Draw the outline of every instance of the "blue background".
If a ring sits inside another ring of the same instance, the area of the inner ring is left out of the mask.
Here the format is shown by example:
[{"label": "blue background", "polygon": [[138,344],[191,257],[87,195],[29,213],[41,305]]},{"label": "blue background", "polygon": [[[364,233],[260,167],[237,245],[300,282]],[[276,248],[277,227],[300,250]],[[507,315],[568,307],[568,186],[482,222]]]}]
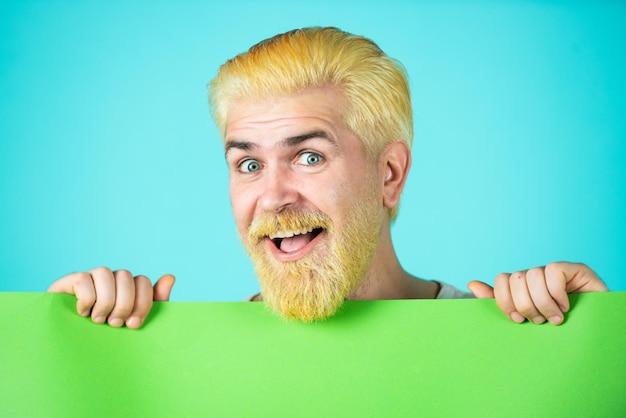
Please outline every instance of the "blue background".
[{"label": "blue background", "polygon": [[393,233],[400,258],[406,270],[422,277],[446,281],[461,287],[474,278],[492,282],[496,274],[561,260],[582,261],[593,267],[613,290],[626,290],[626,182],[626,2],[558,2],[362,1],[232,1],[213,5],[209,2],[100,2],[20,1],[0,3],[0,291],[41,291],[62,274],[103,265],[148,275],[154,280],[167,271],[178,275],[173,300],[240,300],[258,290],[253,270],[237,239],[227,191],[227,172],[220,140],[207,109],[206,85],[222,62],[262,39],[300,26],[331,25],[374,39],[387,53],[403,62],[410,74],[415,114],[414,164]]}]

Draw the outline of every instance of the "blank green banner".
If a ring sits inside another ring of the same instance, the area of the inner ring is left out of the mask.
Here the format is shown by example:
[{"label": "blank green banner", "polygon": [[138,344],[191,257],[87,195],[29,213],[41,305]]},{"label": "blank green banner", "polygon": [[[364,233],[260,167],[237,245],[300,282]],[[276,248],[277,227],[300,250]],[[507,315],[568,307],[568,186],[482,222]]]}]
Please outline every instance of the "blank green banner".
[{"label": "blank green banner", "polygon": [[626,417],[626,292],[571,295],[572,309],[562,326],[511,323],[497,308],[493,300],[431,300],[347,302],[339,314],[329,320],[311,324],[288,322],[275,316],[261,303],[157,303],[143,329],[136,331],[97,325],[75,313],[74,296],[39,293],[0,293],[0,417],[123,417],[127,416],[166,417],[208,416],[213,417],[265,416],[314,417],[387,417],[404,416],[459,417]]}]

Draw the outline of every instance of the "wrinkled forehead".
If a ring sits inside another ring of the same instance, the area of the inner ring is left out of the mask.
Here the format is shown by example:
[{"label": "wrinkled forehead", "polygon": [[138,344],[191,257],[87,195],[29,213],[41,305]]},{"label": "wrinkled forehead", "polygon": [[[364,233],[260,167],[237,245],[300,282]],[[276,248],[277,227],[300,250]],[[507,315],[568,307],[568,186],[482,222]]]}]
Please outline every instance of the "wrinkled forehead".
[{"label": "wrinkled forehead", "polygon": [[339,129],[347,129],[344,118],[345,108],[345,98],[340,89],[325,87],[321,88],[310,88],[293,94],[285,95],[257,96],[241,98],[233,101],[228,107],[224,132],[224,138],[230,137],[234,131],[254,127],[262,128],[267,126],[285,124],[296,124],[300,121],[304,123],[311,123],[317,120],[320,124]]}]

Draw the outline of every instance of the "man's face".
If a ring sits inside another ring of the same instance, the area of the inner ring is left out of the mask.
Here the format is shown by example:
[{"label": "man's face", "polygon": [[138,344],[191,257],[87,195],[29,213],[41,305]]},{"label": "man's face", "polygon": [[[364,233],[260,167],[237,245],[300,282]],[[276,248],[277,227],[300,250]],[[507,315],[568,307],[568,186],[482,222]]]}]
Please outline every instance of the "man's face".
[{"label": "man's face", "polygon": [[341,92],[332,88],[311,89],[293,96],[239,101],[230,106],[226,125],[225,150],[230,172],[230,193],[236,224],[242,241],[254,264],[261,286],[263,298],[268,305],[284,317],[306,321],[319,319],[332,315],[341,304],[361,283],[376,252],[383,212],[381,189],[377,162],[368,156],[359,138],[346,127],[343,121],[345,102]]}]

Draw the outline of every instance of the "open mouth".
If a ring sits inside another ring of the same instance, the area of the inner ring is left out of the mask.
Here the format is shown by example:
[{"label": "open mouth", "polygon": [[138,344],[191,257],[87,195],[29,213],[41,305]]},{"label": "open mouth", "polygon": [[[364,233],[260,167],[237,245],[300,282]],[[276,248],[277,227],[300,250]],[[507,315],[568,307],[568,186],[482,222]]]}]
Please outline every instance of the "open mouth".
[{"label": "open mouth", "polygon": [[292,253],[300,250],[306,246],[322,232],[324,228],[318,227],[320,228],[311,228],[307,230],[295,231],[284,231],[273,233],[268,237],[279,250],[286,253]]}]

